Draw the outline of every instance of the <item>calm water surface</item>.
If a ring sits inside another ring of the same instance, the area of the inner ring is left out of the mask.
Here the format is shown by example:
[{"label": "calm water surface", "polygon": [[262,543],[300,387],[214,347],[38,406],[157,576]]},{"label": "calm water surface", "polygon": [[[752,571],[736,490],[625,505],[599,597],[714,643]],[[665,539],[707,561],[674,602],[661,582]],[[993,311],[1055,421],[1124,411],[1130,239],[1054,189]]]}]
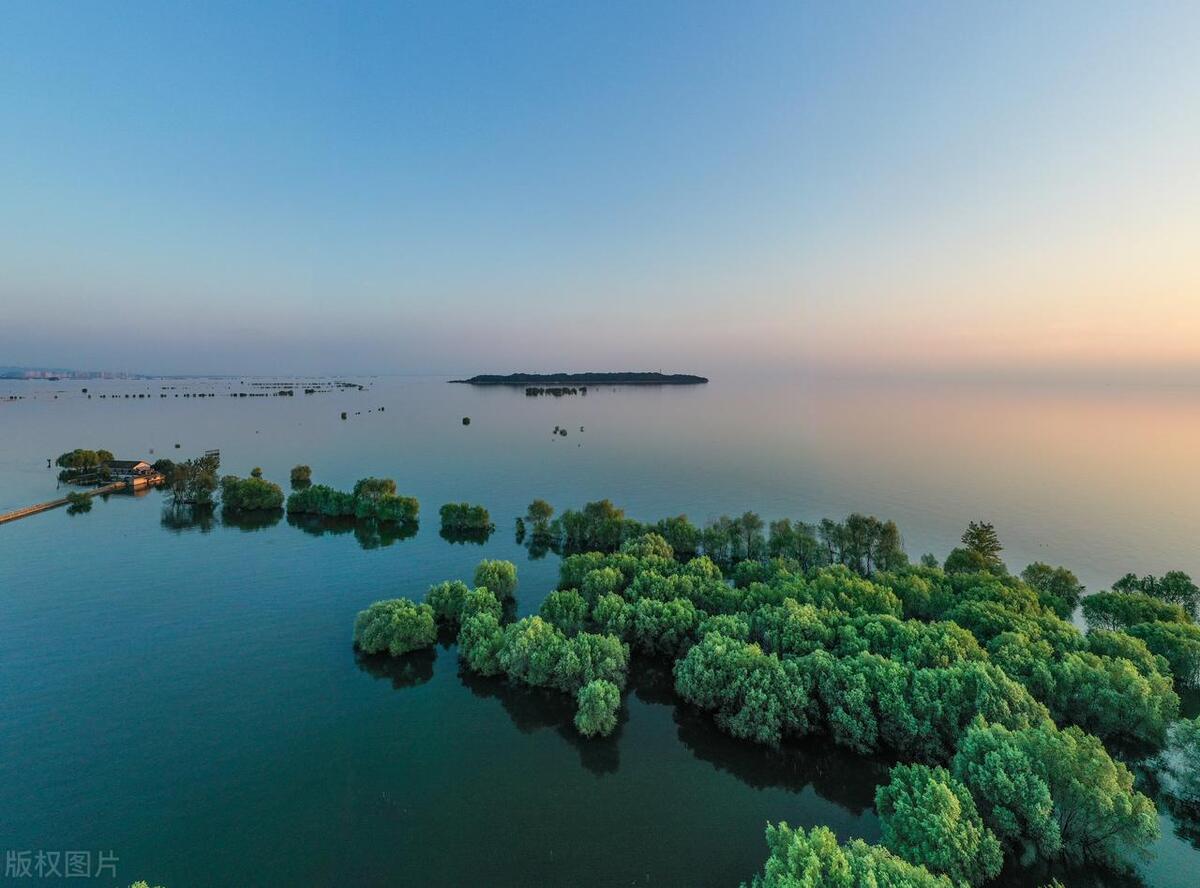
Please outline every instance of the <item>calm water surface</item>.
[{"label": "calm water surface", "polygon": [[[810,520],[859,510],[898,520],[911,555],[948,552],[968,519],[995,522],[1012,567],[1037,559],[1068,565],[1093,589],[1128,571],[1200,570],[1194,534],[1200,483],[1194,455],[1200,436],[1200,396],[1186,391],[988,389],[851,384],[712,383],[703,387],[590,391],[586,397],[529,399],[520,390],[453,387],[440,379],[359,379],[367,389],[282,398],[228,398],[240,381],[0,383],[0,423],[0,511],[54,497],[56,484],[45,460],[75,446],[106,447],[122,457],[185,456],[220,447],[223,471],[245,474],[255,465],[280,482],[295,463],[310,463],[317,481],[347,487],[362,475],[388,475],[421,500],[424,520],[416,536],[398,541],[312,533],[285,520],[252,526],[164,521],[160,495],[113,496],[79,517],[58,510],[0,527],[0,844],[5,849],[113,849],[121,885],[140,877],[172,887],[228,885],[736,885],[762,864],[766,821],[831,825],[841,837],[879,838],[871,799],[889,764],[852,757],[820,741],[774,753],[730,740],[673,699],[669,673],[652,663],[635,669],[616,736],[586,743],[573,733],[571,700],[460,674],[450,638],[430,654],[399,661],[356,659],[349,642],[354,613],[375,599],[402,594],[419,598],[433,581],[469,575],[480,557],[507,558],[519,564],[519,613],[532,613],[557,579],[557,558],[534,560],[512,540],[512,520],[537,495],[563,508],[606,496],[646,520],[685,512],[695,521],[744,510]],[[1200,853],[1165,812],[1162,839],[1136,878],[1061,873],[1067,884],[1193,886]],[[437,507],[460,499],[487,505],[499,529],[484,545],[448,543],[438,535]],[[1034,884],[1042,875],[1014,871],[1010,884]],[[174,398],[203,390],[217,398]]]}]

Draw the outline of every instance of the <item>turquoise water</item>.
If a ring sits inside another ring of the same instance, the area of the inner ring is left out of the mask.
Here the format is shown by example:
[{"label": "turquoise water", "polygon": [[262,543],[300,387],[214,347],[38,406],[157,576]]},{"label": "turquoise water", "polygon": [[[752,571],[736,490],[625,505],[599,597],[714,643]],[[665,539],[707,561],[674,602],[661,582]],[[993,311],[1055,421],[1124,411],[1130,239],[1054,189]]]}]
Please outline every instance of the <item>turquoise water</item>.
[{"label": "turquoise water", "polygon": [[[185,456],[220,447],[223,470],[245,474],[256,464],[278,482],[299,461],[312,465],[316,481],[347,487],[362,475],[387,475],[422,502],[423,523],[412,538],[389,541],[308,532],[283,520],[254,527],[165,524],[160,495],[114,496],[76,517],[60,509],[0,527],[0,788],[0,845],[6,850],[111,849],[118,858],[116,885],[141,877],[176,888],[218,885],[734,885],[759,868],[766,821],[830,825],[843,837],[879,837],[871,799],[888,763],[862,760],[819,741],[775,753],[733,741],[673,699],[668,673],[651,663],[635,670],[615,737],[585,743],[572,730],[570,700],[460,674],[453,643],[404,661],[358,659],[349,645],[354,613],[376,598],[420,595],[433,581],[468,576],[480,557],[507,558],[519,564],[519,613],[531,613],[556,580],[557,558],[532,559],[513,539],[512,520],[537,495],[563,508],[607,496],[642,519],[685,512],[695,521],[752,507],[767,517],[817,518],[864,510],[899,521],[910,554],[946,553],[969,518],[994,520],[1014,567],[1036,558],[1069,565],[1093,589],[1128,571],[1200,570],[1191,533],[1200,486],[1190,455],[1200,431],[1196,398],[1186,392],[1109,391],[1061,392],[861,385],[712,383],[698,388],[591,390],[586,397],[527,399],[522,392],[402,378],[361,380],[366,389],[288,398],[229,398],[239,381],[186,381],[160,399],[162,382],[1,383],[0,404],[0,511],[56,496],[46,458],[76,446],[106,447],[123,457]],[[1200,854],[1164,812],[1162,839],[1136,879],[1067,872],[1067,884],[1193,885]],[[450,544],[438,535],[437,507],[460,499],[487,505],[499,529],[485,544]],[[98,399],[100,394],[151,393],[149,399]],[[174,398],[184,392],[218,392],[217,398]],[[1014,871],[1011,884],[1028,884],[1035,876]]]}]

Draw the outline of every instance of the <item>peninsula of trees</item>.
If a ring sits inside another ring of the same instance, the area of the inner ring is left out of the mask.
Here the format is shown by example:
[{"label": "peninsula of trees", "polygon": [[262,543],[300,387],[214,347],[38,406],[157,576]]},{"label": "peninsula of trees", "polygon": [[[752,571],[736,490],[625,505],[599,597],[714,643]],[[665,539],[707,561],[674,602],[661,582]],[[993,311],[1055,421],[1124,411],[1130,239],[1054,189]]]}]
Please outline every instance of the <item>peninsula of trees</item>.
[{"label": "peninsula of trees", "polygon": [[[562,554],[558,584],[534,614],[518,620],[504,606],[516,588],[516,570],[508,562],[483,562],[470,585],[454,580],[432,587],[423,604],[401,599],[378,603],[359,615],[354,642],[363,653],[399,652],[434,645],[437,625],[457,631],[458,656],[465,670],[574,696],[579,734],[600,737],[619,729],[621,701],[631,658],[653,658],[672,666],[676,695],[734,738],[772,747],[813,735],[863,755],[884,755],[897,762],[874,798],[881,825],[881,843],[840,842],[828,828],[767,827],[768,858],[749,884],[758,888],[926,888],[967,888],[991,883],[1006,861],[1066,859],[1121,870],[1148,847],[1160,831],[1155,805],[1124,760],[1142,758],[1155,771],[1166,803],[1200,811],[1200,720],[1180,718],[1180,692],[1200,683],[1200,589],[1182,572],[1120,578],[1110,591],[1087,596],[1072,571],[1038,562],[1012,574],[1000,557],[1003,548],[992,524],[972,521],[950,557],[910,562],[895,524],[859,514],[814,525],[782,519],[768,523],[752,512],[697,528],[682,515],[651,524],[636,521],[605,500],[554,517],[553,506],[533,501],[518,528]],[[1087,631],[1068,620],[1081,603]]]},{"label": "peninsula of trees", "polygon": [[564,372],[544,374],[533,373],[491,374],[481,374],[465,379],[456,379],[449,382],[475,385],[550,386],[624,385],[686,385],[703,384],[709,381],[706,377],[689,374],[664,374],[660,372],[591,372],[569,373]]}]

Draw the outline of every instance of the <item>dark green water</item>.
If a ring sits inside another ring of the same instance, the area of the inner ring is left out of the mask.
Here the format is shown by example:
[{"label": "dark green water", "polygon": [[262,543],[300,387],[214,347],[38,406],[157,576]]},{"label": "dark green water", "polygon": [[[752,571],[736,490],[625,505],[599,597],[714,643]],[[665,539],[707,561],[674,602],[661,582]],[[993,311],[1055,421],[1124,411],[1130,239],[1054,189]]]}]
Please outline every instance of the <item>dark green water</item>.
[{"label": "dark green water", "polygon": [[[468,576],[480,557],[508,558],[519,564],[519,612],[531,613],[556,580],[557,558],[534,560],[512,540],[511,521],[535,495],[566,508],[606,495],[644,519],[686,511],[696,522],[735,509],[810,519],[860,509],[899,520],[910,554],[947,551],[967,519],[994,519],[1016,566],[1038,557],[1071,566],[1092,588],[1125,572],[1181,568],[1200,575],[1188,524],[1200,491],[1183,438],[1197,439],[1197,402],[1179,394],[1015,392],[721,385],[693,389],[593,390],[586,398],[527,400],[521,392],[445,385],[436,380],[375,380],[367,390],[287,399],[158,399],[159,383],[4,384],[27,399],[0,404],[0,510],[51,498],[56,487],[45,458],[75,446],[104,446],[121,456],[188,455],[219,446],[225,470],[245,474],[254,464],[281,482],[295,462],[310,463],[318,481],[344,486],[367,474],[387,475],[421,500],[425,519],[415,537],[388,543],[344,533],[313,534],[283,521],[258,527],[165,525],[159,494],[112,497],[79,517],[59,510],[0,527],[0,845],[6,850],[112,850],[118,857],[116,885],[144,878],[176,888],[224,885],[734,885],[757,869],[766,853],[761,830],[768,820],[831,825],[842,838],[879,836],[871,798],[888,764],[859,759],[820,742],[774,753],[730,740],[674,699],[668,673],[651,663],[636,668],[616,736],[584,742],[572,730],[570,700],[460,674],[453,644],[405,661],[356,659],[349,637],[356,610],[381,597],[422,594],[433,581]],[[1162,839],[1140,871],[1141,883],[1168,888],[1194,885],[1200,855],[1165,812]],[[500,530],[484,545],[450,544],[438,536],[437,506],[464,499],[488,505]],[[1139,883],[1077,871],[1062,876],[1069,885]],[[153,392],[151,400],[86,400],[84,384],[93,392]],[[210,381],[190,389],[224,392],[228,383]],[[1010,884],[1030,884],[1036,876],[1015,871]]]}]

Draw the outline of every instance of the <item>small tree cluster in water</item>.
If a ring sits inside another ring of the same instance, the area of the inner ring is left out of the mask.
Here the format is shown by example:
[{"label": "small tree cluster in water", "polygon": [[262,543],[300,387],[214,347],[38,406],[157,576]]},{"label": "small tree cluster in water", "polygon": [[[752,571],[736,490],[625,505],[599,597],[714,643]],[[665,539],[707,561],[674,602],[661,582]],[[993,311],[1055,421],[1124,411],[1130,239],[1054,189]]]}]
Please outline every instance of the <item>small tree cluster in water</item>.
[{"label": "small tree cluster in water", "polygon": [[307,514],[330,518],[350,518],[400,524],[414,523],[419,515],[419,502],[413,497],[398,495],[395,481],[391,479],[366,478],[358,481],[349,493],[323,485],[313,485],[296,490],[287,497],[287,510],[289,514]]},{"label": "small tree cluster in water", "polygon": [[441,521],[440,536],[452,542],[484,542],[495,528],[486,507],[464,503],[449,503],[442,506],[439,512]]},{"label": "small tree cluster in water", "polygon": [[223,508],[232,512],[278,510],[282,508],[284,501],[284,494],[280,486],[262,478],[260,469],[259,474],[246,478],[230,475],[224,476],[221,480],[221,500]]},{"label": "small tree cluster in water", "polygon": [[428,601],[431,618],[458,627],[459,656],[468,670],[576,695],[576,728],[587,737],[615,731],[630,653],[673,660],[676,692],[733,736],[770,746],[816,734],[862,754],[884,753],[901,760],[876,796],[884,846],[838,842],[827,829],[768,828],[769,857],[754,886],[954,886],[983,884],[997,875],[1005,858],[1062,857],[1119,867],[1158,837],[1154,802],[1135,788],[1132,772],[1105,749],[1162,750],[1158,760],[1167,797],[1200,813],[1200,722],[1180,720],[1178,688],[1196,687],[1200,672],[1199,590],[1184,574],[1122,579],[1108,592],[1082,598],[1087,634],[1068,620],[1085,591],[1071,571],[1036,562],[1016,577],[1006,570],[994,528],[974,522],[942,566],[929,556],[911,565],[893,524],[859,516],[812,525],[781,520],[765,526],[752,512],[697,529],[683,516],[644,526],[604,500],[554,519],[550,505],[536,500],[518,525],[570,552],[561,563],[559,587],[545,598],[538,615],[505,624],[501,599],[515,587],[515,569],[506,562],[485,562],[476,573],[474,591],[459,581],[433,586]]},{"label": "small tree cluster in water", "polygon": [[106,474],[103,468],[103,464],[114,459],[113,453],[105,449],[95,450],[77,448],[71,451],[61,454],[54,463],[62,469],[58,476],[58,481],[69,482],[83,479],[96,480],[103,480]]}]

